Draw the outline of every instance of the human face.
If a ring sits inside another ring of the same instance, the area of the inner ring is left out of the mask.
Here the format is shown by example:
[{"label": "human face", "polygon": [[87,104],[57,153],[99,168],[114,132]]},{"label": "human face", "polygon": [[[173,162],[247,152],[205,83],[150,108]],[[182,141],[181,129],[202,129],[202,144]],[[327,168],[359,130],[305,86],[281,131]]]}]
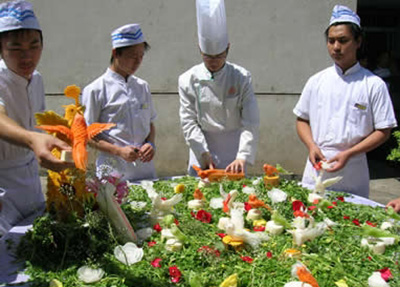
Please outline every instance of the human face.
[{"label": "human face", "polygon": [[30,80],[34,71],[39,63],[43,47],[40,33],[38,30],[28,30],[6,32],[1,38],[1,55],[7,67],[15,73],[24,78]]},{"label": "human face", "polygon": [[216,72],[220,70],[225,64],[228,51],[228,49],[223,52],[223,53],[216,55],[212,55],[204,54],[202,51],[201,53],[203,60],[204,63],[207,69],[211,72]]},{"label": "human face", "polygon": [[118,56],[114,48],[113,53],[114,60],[112,66],[115,72],[119,73],[122,76],[126,78],[135,73],[139,67],[142,62],[144,56],[145,50],[145,46],[144,42],[139,44],[135,45],[124,48]]},{"label": "human face", "polygon": [[349,25],[343,24],[344,25],[331,26],[328,31],[327,44],[328,51],[331,57],[334,61],[342,70],[344,72],[351,67],[357,62],[357,51],[361,44],[361,36],[359,39],[355,39],[352,33]]}]

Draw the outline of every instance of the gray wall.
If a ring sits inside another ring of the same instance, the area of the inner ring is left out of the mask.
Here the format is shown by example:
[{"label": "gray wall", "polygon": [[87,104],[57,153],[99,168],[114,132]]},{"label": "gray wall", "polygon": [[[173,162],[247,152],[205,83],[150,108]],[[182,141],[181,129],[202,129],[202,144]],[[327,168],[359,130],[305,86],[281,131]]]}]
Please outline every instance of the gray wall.
[{"label": "gray wall", "polygon": [[[112,30],[124,24],[136,22],[140,22],[145,35],[152,48],[146,56],[137,74],[149,82],[158,114],[157,127],[157,147],[156,168],[159,176],[185,174],[188,151],[181,133],[178,114],[179,100],[177,93],[177,78],[183,72],[201,61],[198,50],[194,0],[31,0],[43,30],[45,47],[39,69],[44,77],[48,108],[61,112],[60,105],[70,101],[61,95],[65,86],[75,84],[83,87],[102,73],[108,65],[111,50],[110,35]],[[325,0],[225,0],[229,35],[231,48],[228,60],[243,66],[252,73],[261,116],[261,134],[256,164],[248,171],[253,174],[262,174],[262,163],[280,164],[297,173],[301,173],[307,154],[306,149],[297,137],[294,125],[295,120],[292,110],[308,77],[331,63],[326,50],[323,33],[328,24],[332,8],[340,1]],[[355,10],[357,0],[344,0],[339,2]]]}]

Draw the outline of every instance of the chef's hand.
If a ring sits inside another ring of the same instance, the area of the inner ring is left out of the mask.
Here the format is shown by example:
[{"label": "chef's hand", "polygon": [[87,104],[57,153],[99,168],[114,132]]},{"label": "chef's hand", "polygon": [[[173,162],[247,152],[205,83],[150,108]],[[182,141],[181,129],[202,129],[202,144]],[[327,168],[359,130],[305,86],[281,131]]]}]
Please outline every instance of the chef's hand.
[{"label": "chef's hand", "polygon": [[393,208],[395,212],[400,212],[400,198],[398,198],[396,199],[391,201],[385,206],[387,207],[391,207]]},{"label": "chef's hand", "polygon": [[215,167],[215,165],[212,159],[212,157],[210,153],[209,152],[205,152],[201,154],[201,166],[206,168],[203,169],[214,169]]},{"label": "chef's hand", "polygon": [[337,154],[326,162],[329,164],[331,164],[331,168],[325,170],[328,172],[335,172],[341,170],[346,164],[349,158],[350,158],[350,154],[346,151],[344,151],[337,153]]},{"label": "chef's hand", "polygon": [[146,144],[142,145],[139,151],[140,160],[143,162],[150,162],[153,158],[155,154],[155,150],[152,144],[148,143],[144,143]]},{"label": "chef's hand", "polygon": [[225,171],[228,172],[236,173],[240,173],[245,171],[245,167],[246,161],[242,159],[236,159],[230,164],[226,167]]},{"label": "chef's hand", "polygon": [[118,156],[122,158],[124,160],[128,162],[132,162],[136,161],[139,157],[138,150],[136,147],[132,146],[125,146],[121,147],[118,147]]},{"label": "chef's hand", "polygon": [[35,154],[39,164],[43,167],[55,171],[61,171],[67,168],[75,167],[74,163],[68,163],[61,160],[55,157],[51,152],[55,147],[61,150],[71,151],[71,147],[63,141],[57,138],[47,134],[34,132],[30,132],[32,133],[29,139],[29,146]]},{"label": "chef's hand", "polygon": [[326,159],[325,157],[317,145],[314,145],[309,151],[309,159],[314,167],[319,161],[325,161]]}]

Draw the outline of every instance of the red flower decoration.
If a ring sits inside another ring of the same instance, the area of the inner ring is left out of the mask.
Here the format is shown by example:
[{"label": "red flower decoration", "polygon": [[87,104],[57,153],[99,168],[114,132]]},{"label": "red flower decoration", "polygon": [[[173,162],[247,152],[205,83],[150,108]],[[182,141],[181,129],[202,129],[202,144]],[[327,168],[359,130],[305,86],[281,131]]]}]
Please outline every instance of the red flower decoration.
[{"label": "red flower decoration", "polygon": [[322,169],[322,161],[319,161],[319,162],[313,165],[314,169],[316,169],[318,171]]},{"label": "red flower decoration", "polygon": [[372,259],[372,258],[373,257],[369,256],[367,257],[370,262]]},{"label": "red flower decoration", "polygon": [[169,267],[169,274],[171,278],[171,282],[176,283],[178,283],[179,282],[182,275],[182,274],[178,268],[178,267],[174,265],[175,266]]},{"label": "red flower decoration", "polygon": [[245,183],[244,185],[243,183],[242,187],[246,187]]},{"label": "red flower decoration", "polygon": [[156,232],[161,232],[162,229],[159,223],[158,223],[154,225],[153,228]]},{"label": "red flower decoration", "polygon": [[376,227],[378,225],[376,224],[375,224],[367,220],[366,223],[367,224],[373,227]]},{"label": "red flower decoration", "polygon": [[313,204],[318,204],[319,203],[319,199],[314,199],[313,202]]},{"label": "red flower decoration", "polygon": [[251,263],[253,262],[253,258],[252,258],[248,256],[241,256],[241,259],[246,262]]},{"label": "red flower decoration", "polygon": [[257,232],[261,232],[265,231],[266,227],[265,229],[265,226],[256,226],[252,229]]},{"label": "red flower decoration", "polygon": [[165,197],[161,197],[161,200],[167,200],[167,198]]},{"label": "red flower decoration", "polygon": [[311,211],[317,208],[317,206],[309,206],[308,209],[309,210]]},{"label": "red flower decoration", "polygon": [[330,206],[332,205],[326,207],[329,209],[333,209],[334,207],[335,206]]},{"label": "red flower decoration", "polygon": [[300,210],[295,211],[293,213],[294,217],[300,217],[309,218],[309,215],[306,213]]},{"label": "red flower decoration", "polygon": [[334,201],[331,203],[335,206],[337,206],[337,202],[335,201]]},{"label": "red flower decoration", "polygon": [[357,219],[355,219],[352,221],[355,225],[360,226],[359,220]]},{"label": "red flower decoration", "polygon": [[385,267],[387,268],[380,269],[379,272],[381,273],[381,277],[386,281],[387,281],[392,278],[393,278],[393,276],[389,268]]},{"label": "red flower decoration", "polygon": [[151,265],[156,268],[160,268],[161,266],[160,262],[163,260],[161,258],[157,258],[155,259],[151,262]]},{"label": "red flower decoration", "polygon": [[305,206],[304,203],[298,200],[296,200],[292,202],[292,207],[293,211],[304,210],[305,210]]},{"label": "red flower decoration", "polygon": [[150,247],[154,247],[152,246],[156,245],[156,241],[150,241],[149,243],[148,241],[148,246]]},{"label": "red flower decoration", "polygon": [[341,197],[337,197],[338,200],[342,202],[344,202],[345,201],[343,196],[339,196]]},{"label": "red flower decoration", "polygon": [[245,211],[248,211],[252,209],[251,205],[247,202],[244,202],[244,207]]},{"label": "red flower decoration", "polygon": [[267,258],[272,258],[272,252],[268,251],[266,254]]},{"label": "red flower decoration", "polygon": [[197,215],[192,211],[190,211],[191,216],[194,217]]},{"label": "red flower decoration", "polygon": [[175,226],[176,224],[178,226],[179,225],[179,221],[175,218],[174,219]]},{"label": "red flower decoration", "polygon": [[212,218],[212,217],[211,213],[209,213],[204,210],[199,210],[197,213],[195,218],[200,221],[206,223],[210,223]]},{"label": "red flower decoration", "polygon": [[221,239],[223,238],[228,234],[223,233],[216,233]]},{"label": "red flower decoration", "polygon": [[348,216],[343,216],[343,219],[348,220],[351,218]]}]

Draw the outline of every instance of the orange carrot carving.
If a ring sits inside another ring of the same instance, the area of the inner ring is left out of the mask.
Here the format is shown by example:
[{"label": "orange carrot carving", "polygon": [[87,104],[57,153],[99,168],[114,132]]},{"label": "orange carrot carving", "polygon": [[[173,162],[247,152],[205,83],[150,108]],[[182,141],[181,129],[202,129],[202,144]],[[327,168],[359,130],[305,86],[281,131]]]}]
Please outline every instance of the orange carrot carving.
[{"label": "orange carrot carving", "polygon": [[264,164],[263,167],[265,174],[265,175],[269,176],[273,176],[278,174],[279,172],[274,166],[266,164]]},{"label": "orange carrot carving", "polygon": [[80,113],[76,113],[74,120],[72,123],[71,128],[65,127],[67,126],[57,125],[53,126],[49,125],[36,126],[36,128],[46,131],[50,133],[58,132],[63,134],[67,136],[71,141],[73,146],[72,151],[73,158],[75,165],[77,168],[85,171],[87,163],[88,156],[86,146],[87,142],[102,131],[107,130],[116,125],[112,123],[94,123],[88,127],[87,126],[84,117]]},{"label": "orange carrot carving", "polygon": [[197,172],[198,176],[203,179],[207,177],[210,182],[213,182],[220,181],[224,179],[235,180],[239,180],[245,177],[245,176],[244,172],[238,173],[226,172],[225,170],[221,169],[213,169],[203,170],[197,166],[196,165],[192,165],[193,169]]},{"label": "orange carrot carving", "polygon": [[299,279],[302,282],[310,284],[313,287],[319,287],[318,283],[317,281],[309,271],[304,266],[302,267],[297,267],[297,272],[296,272]]},{"label": "orange carrot carving", "polygon": [[248,201],[249,205],[253,208],[257,208],[262,207],[266,208],[271,211],[272,211],[271,207],[270,207],[261,200],[259,200],[255,194],[251,194],[249,195],[249,199]]},{"label": "orange carrot carving", "polygon": [[201,189],[196,188],[193,195],[195,199],[202,200],[204,197],[203,193],[199,190]]}]

